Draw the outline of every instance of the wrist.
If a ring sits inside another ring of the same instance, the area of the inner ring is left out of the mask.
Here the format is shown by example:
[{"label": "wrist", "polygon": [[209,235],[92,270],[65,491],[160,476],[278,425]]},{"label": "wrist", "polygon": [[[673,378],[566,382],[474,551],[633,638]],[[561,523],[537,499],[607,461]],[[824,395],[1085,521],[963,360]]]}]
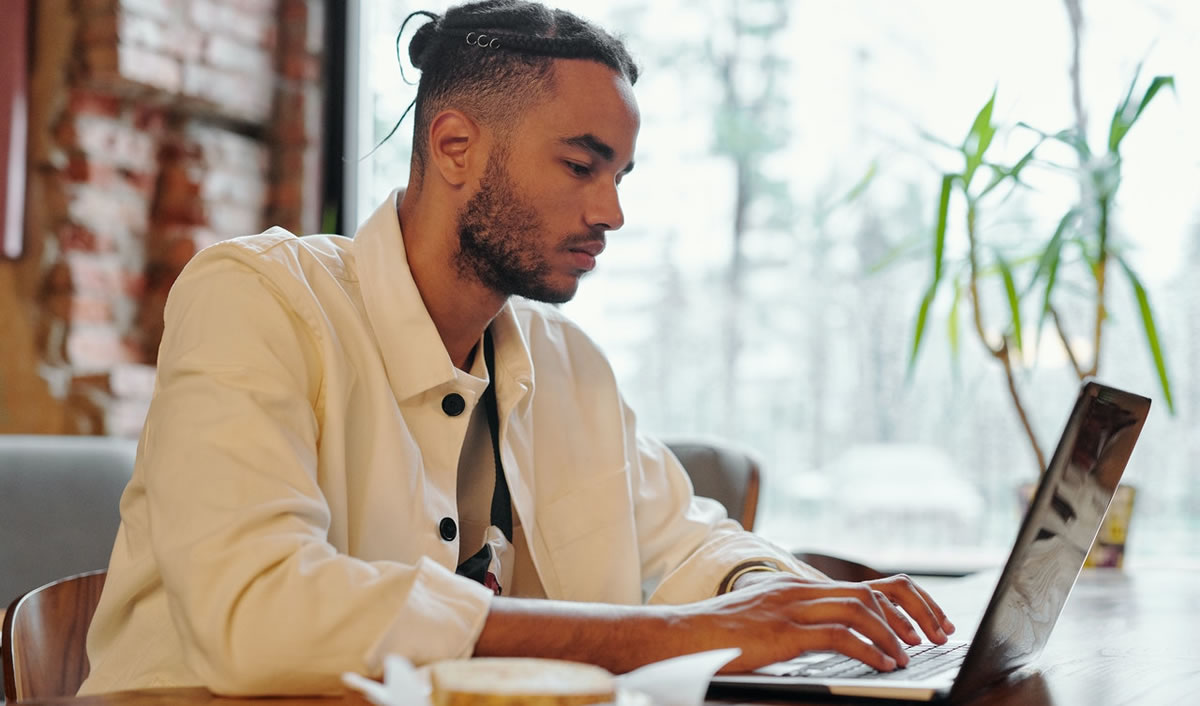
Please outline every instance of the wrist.
[{"label": "wrist", "polygon": [[774,562],[762,560],[753,560],[740,563],[732,569],[718,585],[717,595],[723,595],[751,583],[760,578],[757,574],[768,573],[777,573],[781,570]]}]

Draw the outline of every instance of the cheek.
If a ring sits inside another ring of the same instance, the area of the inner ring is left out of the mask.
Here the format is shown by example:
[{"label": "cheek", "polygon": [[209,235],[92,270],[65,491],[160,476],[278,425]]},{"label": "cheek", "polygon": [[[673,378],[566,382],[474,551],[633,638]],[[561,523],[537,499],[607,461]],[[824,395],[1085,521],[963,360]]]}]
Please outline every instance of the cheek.
[{"label": "cheek", "polygon": [[531,165],[521,171],[521,176],[512,175],[517,198],[526,206],[536,212],[543,228],[555,233],[563,233],[576,231],[587,197],[587,182],[573,177],[565,173],[565,167],[555,172],[557,165],[541,163],[535,168]]},{"label": "cheek", "polygon": [[584,192],[577,184],[562,183],[567,180],[544,179],[540,184],[524,192],[524,201],[536,211],[544,225],[550,227],[563,225],[571,219],[573,210],[579,210],[579,205],[583,202]]}]

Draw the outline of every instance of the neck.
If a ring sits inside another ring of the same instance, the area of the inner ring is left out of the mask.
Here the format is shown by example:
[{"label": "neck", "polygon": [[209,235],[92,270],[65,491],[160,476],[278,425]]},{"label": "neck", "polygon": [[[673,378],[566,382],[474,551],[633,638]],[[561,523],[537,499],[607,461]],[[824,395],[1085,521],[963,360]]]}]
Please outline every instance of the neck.
[{"label": "neck", "polygon": [[489,289],[476,280],[460,275],[453,260],[457,251],[456,214],[453,209],[427,207],[422,201],[419,190],[414,192],[411,185],[397,208],[409,267],[418,290],[453,364],[464,372],[470,368],[473,350],[487,327],[507,301],[507,297]]}]

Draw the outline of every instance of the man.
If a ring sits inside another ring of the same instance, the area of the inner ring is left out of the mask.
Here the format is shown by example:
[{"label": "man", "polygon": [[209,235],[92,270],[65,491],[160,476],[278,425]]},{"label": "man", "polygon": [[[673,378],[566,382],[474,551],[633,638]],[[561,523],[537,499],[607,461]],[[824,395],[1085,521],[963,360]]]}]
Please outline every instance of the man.
[{"label": "man", "polygon": [[379,676],[384,655],[398,652],[417,663],[473,655],[547,656],[595,663],[618,672],[670,656],[728,645],[744,651],[729,669],[749,669],[814,649],[836,649],[886,671],[906,662],[901,643],[921,640],[904,612],[938,643],[953,629],[933,600],[902,576],[866,585],[834,583],[727,519],[716,502],[694,497],[683,469],[662,445],[639,435],[603,354],[555,308],[529,301],[566,302],[604,247],[606,234],[624,224],[616,186],[632,167],[639,117],[631,89],[637,71],[621,43],[572,15],[515,0],[496,0],[452,9],[416,31],[409,54],[422,73],[416,105],[411,182],[367,220],[353,240],[328,235],[299,239],[281,230],[222,243],[199,254],[179,279],[168,300],[156,396],[144,431],[102,600],[88,636],[92,672],[82,692],[197,684],[229,695],[335,691],[344,670]]}]

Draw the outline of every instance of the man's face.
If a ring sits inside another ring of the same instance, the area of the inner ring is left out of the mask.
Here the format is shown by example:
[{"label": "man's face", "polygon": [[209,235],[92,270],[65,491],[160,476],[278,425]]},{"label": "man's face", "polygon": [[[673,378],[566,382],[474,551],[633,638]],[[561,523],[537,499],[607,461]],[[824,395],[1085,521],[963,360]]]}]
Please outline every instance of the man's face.
[{"label": "man's face", "polygon": [[616,186],[630,169],[639,125],[638,111],[628,82],[602,64],[582,60],[555,61],[555,96],[531,108],[506,142],[492,149],[478,188],[459,215],[456,265],[461,275],[474,278],[496,292],[552,303],[566,302],[575,295],[580,277],[593,269],[605,243],[605,234],[624,225]]}]

